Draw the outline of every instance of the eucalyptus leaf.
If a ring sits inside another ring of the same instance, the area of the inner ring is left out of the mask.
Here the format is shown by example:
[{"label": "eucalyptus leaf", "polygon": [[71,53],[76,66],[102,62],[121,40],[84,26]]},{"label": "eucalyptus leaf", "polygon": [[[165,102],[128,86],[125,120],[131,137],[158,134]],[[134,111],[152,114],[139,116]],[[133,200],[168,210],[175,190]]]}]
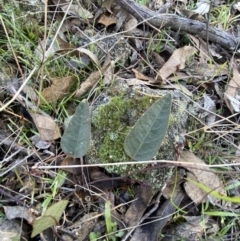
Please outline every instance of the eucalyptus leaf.
[{"label": "eucalyptus leaf", "polygon": [[172,100],[171,94],[168,94],[163,97],[150,106],[147,110],[139,119],[135,125],[130,131],[126,138],[125,137],[124,147],[126,154],[134,160],[139,161],[146,161],[152,159],[156,154],[160,147],[162,141],[166,133],[168,126]]},{"label": "eucalyptus leaf", "polygon": [[65,209],[68,203],[68,201],[67,200],[63,200],[54,204],[47,209],[43,215],[35,220],[34,219],[33,226],[33,230],[31,236],[31,237],[35,237],[38,234],[42,232],[48,228],[58,224],[59,221],[61,216]]},{"label": "eucalyptus leaf", "polygon": [[90,114],[88,102],[84,99],[78,106],[75,113],[72,117],[61,139],[61,147],[64,152],[65,153],[70,155],[75,158],[78,158],[84,156],[87,152],[89,148],[90,142],[91,123],[90,118]]}]

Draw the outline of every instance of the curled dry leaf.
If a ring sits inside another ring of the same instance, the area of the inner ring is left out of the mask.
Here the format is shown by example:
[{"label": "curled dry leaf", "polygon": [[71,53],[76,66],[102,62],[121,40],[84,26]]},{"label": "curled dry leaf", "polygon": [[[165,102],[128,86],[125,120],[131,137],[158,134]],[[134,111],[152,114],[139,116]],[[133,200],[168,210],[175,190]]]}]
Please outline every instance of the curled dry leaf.
[{"label": "curled dry leaf", "polygon": [[[138,22],[136,18],[135,18],[131,15],[129,15],[124,25],[124,34],[129,37],[129,38],[131,42],[135,47],[138,51],[139,50],[143,49],[142,42],[140,39],[135,37],[135,32],[136,34]],[[132,36],[134,37],[131,37]]]},{"label": "curled dry leaf", "polygon": [[54,140],[60,138],[60,130],[58,126],[54,120],[50,117],[32,113],[30,114],[37,128],[39,133],[42,140]]},{"label": "curled dry leaf", "polygon": [[132,70],[134,73],[136,78],[142,80],[150,81],[154,82],[154,79],[150,77],[146,76],[137,70],[136,69],[132,69]]},{"label": "curled dry leaf", "polygon": [[170,58],[164,65],[160,70],[158,74],[161,80],[164,81],[165,81],[166,78],[175,72],[180,69],[184,69],[185,67],[185,62],[187,57],[192,55],[198,51],[195,47],[189,46],[185,46],[176,50],[175,50]]},{"label": "curled dry leaf", "polygon": [[74,97],[77,98],[79,98],[92,88],[92,87],[96,85],[102,76],[105,75],[106,70],[108,69],[109,65],[107,65],[100,70],[102,71],[96,71],[90,74],[90,76],[82,83],[80,87],[76,92]]},{"label": "curled dry leaf", "polygon": [[[50,103],[54,103],[66,96],[68,94],[74,83],[74,77],[72,76],[67,76],[69,77],[58,78],[54,78],[50,81],[52,81],[52,85],[51,86],[46,88],[42,91],[42,95],[46,101]],[[44,103],[41,99],[41,102],[39,103]]]},{"label": "curled dry leaf", "polygon": [[165,63],[165,61],[158,53],[154,52],[153,55],[157,64],[159,68],[162,68]]},{"label": "curled dry leaf", "polygon": [[[188,178],[195,181],[200,183],[214,191],[216,191],[222,195],[222,196],[226,196],[226,191],[225,191],[223,183],[215,173],[211,172],[211,169],[205,166],[197,166],[196,164],[196,168],[188,167],[184,167],[189,171],[188,176]],[[207,200],[205,196],[210,195],[213,202],[218,202],[218,201],[215,197],[210,194],[212,193],[206,193],[201,189],[189,181],[187,181],[184,186],[186,191],[188,195],[193,201],[194,203],[198,204]],[[204,164],[204,161],[203,161],[192,153],[188,151],[185,151],[181,153],[179,160],[181,162],[186,162],[200,164]]]},{"label": "curled dry leaf", "polygon": [[127,79],[127,82],[128,86],[134,86],[138,85],[149,86],[157,86],[153,84],[151,84],[148,82],[140,80],[136,78],[130,78],[132,79]]},{"label": "curled dry leaf", "polygon": [[228,107],[232,113],[239,112],[240,112],[240,98],[239,94],[240,90],[240,73],[239,73],[237,65],[235,64],[233,60],[232,59],[233,76],[229,83],[228,84],[227,88],[224,94],[224,99]]},{"label": "curled dry leaf", "polygon": [[229,108],[233,114],[235,112],[239,113],[240,111],[240,101],[239,101],[235,98],[225,93],[224,92],[224,97],[225,101],[229,107]]},{"label": "curled dry leaf", "polygon": [[124,30],[127,31],[123,34],[130,36],[132,36],[132,34],[135,30],[137,27],[138,22],[137,19],[131,16],[131,18],[127,21],[126,22],[124,25]]},{"label": "curled dry leaf", "polygon": [[100,66],[97,56],[90,51],[90,50],[80,47],[75,50],[79,52],[82,53],[83,53],[89,56],[92,61],[98,66]]}]

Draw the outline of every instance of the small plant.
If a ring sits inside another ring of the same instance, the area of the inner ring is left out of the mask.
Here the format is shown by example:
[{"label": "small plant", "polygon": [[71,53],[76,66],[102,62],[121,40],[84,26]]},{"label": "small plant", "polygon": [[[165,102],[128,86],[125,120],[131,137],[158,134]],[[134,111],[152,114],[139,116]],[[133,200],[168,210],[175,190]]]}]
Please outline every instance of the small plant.
[{"label": "small plant", "polygon": [[[117,241],[118,236],[119,237],[122,237],[124,233],[120,231],[118,233],[117,230],[117,224],[116,222],[112,222],[111,208],[111,204],[109,200],[108,199],[105,203],[105,215],[106,233],[107,239],[102,240],[105,241]],[[89,236],[89,237],[91,241],[97,240],[101,235],[99,233],[91,232]]]}]

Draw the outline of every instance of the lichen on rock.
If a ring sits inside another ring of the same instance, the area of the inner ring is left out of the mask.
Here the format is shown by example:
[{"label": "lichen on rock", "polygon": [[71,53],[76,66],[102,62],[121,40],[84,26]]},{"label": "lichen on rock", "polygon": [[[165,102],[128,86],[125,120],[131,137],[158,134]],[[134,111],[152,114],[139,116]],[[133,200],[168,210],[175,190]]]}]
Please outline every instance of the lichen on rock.
[{"label": "lichen on rock", "polygon": [[175,149],[176,141],[184,141],[184,127],[187,119],[187,115],[185,111],[188,101],[178,90],[158,90],[139,86],[129,87],[125,80],[118,78],[106,91],[99,96],[98,100],[93,104],[92,115],[92,137],[90,150],[87,155],[89,163],[106,163],[127,162],[125,165],[109,166],[105,168],[108,172],[130,177],[151,184],[154,188],[159,189],[171,174],[172,167],[163,167],[149,171],[143,169],[150,166],[147,164],[128,165],[127,163],[132,160],[124,151],[124,140],[130,129],[148,108],[157,100],[171,91],[173,98],[173,102],[169,124],[169,128],[158,152],[154,158],[156,160],[163,159],[174,160],[176,154]]}]

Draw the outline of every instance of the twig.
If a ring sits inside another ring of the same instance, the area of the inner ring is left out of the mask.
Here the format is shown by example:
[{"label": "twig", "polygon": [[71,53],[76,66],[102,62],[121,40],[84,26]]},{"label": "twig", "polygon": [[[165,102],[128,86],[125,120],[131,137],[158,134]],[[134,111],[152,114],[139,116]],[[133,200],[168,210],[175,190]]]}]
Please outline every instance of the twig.
[{"label": "twig", "polygon": [[27,158],[28,158],[34,155],[34,152],[31,153],[27,156],[18,162],[13,165],[5,171],[2,173],[0,173],[0,177],[4,176],[6,174],[11,171],[11,170],[15,168],[23,162],[27,160]]},{"label": "twig", "polygon": [[16,198],[13,196],[9,194],[3,190],[5,187],[0,185],[1,189],[0,187],[0,193],[4,196],[8,197],[9,198],[18,204],[22,205],[24,207],[30,207],[27,205],[22,201],[18,198]]},{"label": "twig", "polygon": [[[178,16],[175,14],[159,14],[131,0],[118,0],[118,4],[122,6],[128,12],[138,19],[142,20],[145,19],[147,23],[159,28],[164,27],[170,27],[174,30],[180,30],[191,34],[195,34],[202,38],[202,39],[206,40],[206,24],[199,21],[186,18]],[[220,30],[212,26],[208,26],[208,36],[209,40],[218,44],[226,48],[231,51],[235,51],[238,46],[239,41],[234,35],[230,34],[225,31]]]}]

